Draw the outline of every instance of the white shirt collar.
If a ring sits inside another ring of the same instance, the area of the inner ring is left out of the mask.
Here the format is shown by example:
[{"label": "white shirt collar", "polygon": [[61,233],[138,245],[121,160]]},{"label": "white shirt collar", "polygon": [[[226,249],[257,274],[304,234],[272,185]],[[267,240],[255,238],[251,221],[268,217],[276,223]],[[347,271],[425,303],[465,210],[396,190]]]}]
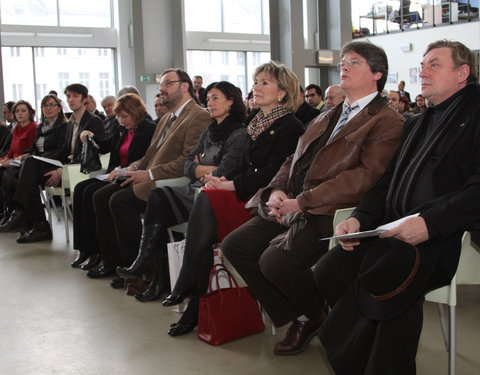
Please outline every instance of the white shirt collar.
[{"label": "white shirt collar", "polygon": [[177,119],[181,113],[183,109],[192,99],[190,98],[181,105],[174,114]]}]

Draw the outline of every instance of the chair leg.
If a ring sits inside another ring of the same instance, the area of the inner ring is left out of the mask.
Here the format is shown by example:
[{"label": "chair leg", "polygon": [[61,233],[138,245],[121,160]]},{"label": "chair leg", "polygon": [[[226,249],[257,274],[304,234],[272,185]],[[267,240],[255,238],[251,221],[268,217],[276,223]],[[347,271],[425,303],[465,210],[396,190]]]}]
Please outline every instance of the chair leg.
[{"label": "chair leg", "polygon": [[456,371],[456,310],[455,306],[449,306],[449,370],[448,375],[455,375]]},{"label": "chair leg", "polygon": [[443,307],[443,304],[439,303],[437,303],[437,307],[439,315],[442,332],[443,337],[447,353],[448,352],[450,351],[449,329],[449,323]]},{"label": "chair leg", "polygon": [[440,321],[445,344],[448,355],[448,360],[449,364],[448,373],[450,375],[455,375],[456,371],[456,310],[455,306],[448,306],[448,320],[447,318],[442,304],[438,302],[437,306],[440,318]]},{"label": "chair leg", "polygon": [[62,202],[64,210],[64,218],[65,232],[66,242],[69,243],[69,226],[68,222],[69,218],[68,215],[68,210],[67,201],[65,195],[62,195]]},{"label": "chair leg", "polygon": [[44,205],[47,212],[47,219],[49,223],[50,227],[53,233],[52,217],[51,208],[48,194],[41,188],[43,187],[39,187],[41,199]]},{"label": "chair leg", "polygon": [[274,336],[276,335],[276,330],[275,326],[261,305],[260,304],[260,309],[262,317],[262,320],[265,326],[267,326],[267,320],[270,320],[271,330],[271,335]]}]

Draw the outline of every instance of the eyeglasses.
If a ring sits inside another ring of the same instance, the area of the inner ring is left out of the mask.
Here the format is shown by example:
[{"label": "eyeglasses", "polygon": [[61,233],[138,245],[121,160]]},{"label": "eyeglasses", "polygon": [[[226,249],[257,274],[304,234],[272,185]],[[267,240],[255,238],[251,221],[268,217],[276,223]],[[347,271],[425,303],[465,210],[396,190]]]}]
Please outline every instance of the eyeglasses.
[{"label": "eyeglasses", "polygon": [[338,64],[337,65],[337,70],[340,71],[347,66],[350,68],[356,68],[360,66],[364,62],[360,60],[352,59],[354,60],[346,61],[348,60],[343,61]]},{"label": "eyeglasses", "polygon": [[47,107],[53,108],[58,106],[58,104],[52,103],[48,103],[43,105],[44,108]]},{"label": "eyeglasses", "polygon": [[174,80],[170,81],[167,81],[160,83],[158,87],[161,88],[167,87],[172,85],[173,83],[184,82],[181,80]]}]

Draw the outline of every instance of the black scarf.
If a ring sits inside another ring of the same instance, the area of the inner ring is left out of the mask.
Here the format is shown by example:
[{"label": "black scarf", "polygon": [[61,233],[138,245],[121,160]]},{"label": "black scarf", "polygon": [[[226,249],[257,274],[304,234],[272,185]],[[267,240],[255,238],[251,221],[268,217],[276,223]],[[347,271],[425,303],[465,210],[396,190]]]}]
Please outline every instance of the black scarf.
[{"label": "black scarf", "polygon": [[[460,103],[468,96],[468,92],[471,85],[465,87],[440,104],[427,109],[416,121],[411,131],[405,140],[398,155],[395,168],[387,195],[387,202],[390,202],[388,209],[394,218],[402,217],[409,213],[408,203],[414,184],[422,170],[424,165],[431,153],[443,138],[445,134],[454,122],[452,121],[460,112],[464,110]],[[434,116],[439,119],[437,124],[432,124],[435,128],[433,132],[428,132],[422,140],[422,131],[432,115],[435,111],[439,111]]]},{"label": "black scarf", "polygon": [[244,126],[240,121],[235,119],[228,115],[219,125],[215,119],[212,120],[212,123],[209,128],[210,138],[213,142],[218,143],[216,142],[226,141],[232,132]]}]

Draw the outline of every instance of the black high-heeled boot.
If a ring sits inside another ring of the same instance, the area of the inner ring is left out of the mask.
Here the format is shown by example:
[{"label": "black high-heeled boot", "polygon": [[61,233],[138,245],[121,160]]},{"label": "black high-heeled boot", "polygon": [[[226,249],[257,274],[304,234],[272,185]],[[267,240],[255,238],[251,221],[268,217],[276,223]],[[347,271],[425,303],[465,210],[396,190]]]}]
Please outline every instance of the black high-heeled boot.
[{"label": "black high-heeled boot", "polygon": [[162,224],[152,224],[150,225],[144,225],[143,228],[140,242],[139,251],[137,257],[130,267],[126,268],[122,267],[117,267],[116,271],[118,275],[127,278],[142,278],[145,269],[146,264],[152,262],[153,256],[155,252],[155,248],[158,238],[158,234]]},{"label": "black high-heeled boot", "polygon": [[170,283],[168,267],[168,261],[167,254],[158,254],[154,256],[153,269],[153,273],[152,278],[150,284],[145,292],[141,294],[136,294],[135,297],[138,301],[142,302],[146,302],[156,300],[160,298],[163,294],[169,293],[170,289]]}]

